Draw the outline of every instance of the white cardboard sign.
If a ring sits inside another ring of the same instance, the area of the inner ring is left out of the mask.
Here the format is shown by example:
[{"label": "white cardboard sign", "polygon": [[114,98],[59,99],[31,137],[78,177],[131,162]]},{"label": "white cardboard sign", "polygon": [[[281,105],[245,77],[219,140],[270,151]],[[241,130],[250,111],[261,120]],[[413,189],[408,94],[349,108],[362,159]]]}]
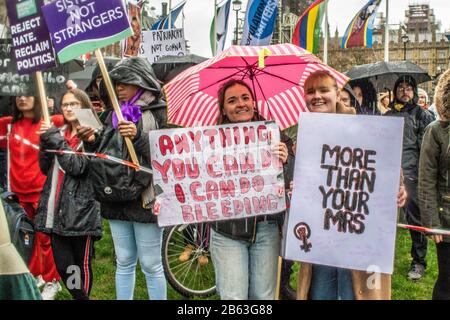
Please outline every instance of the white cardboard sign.
[{"label": "white cardboard sign", "polygon": [[146,57],[150,63],[153,63],[163,56],[172,55],[183,56],[187,54],[186,48],[186,44],[184,36],[184,29],[169,29],[167,30],[151,30],[143,32],[143,39],[140,52],[140,55]]},{"label": "white cardboard sign", "polygon": [[396,201],[399,186],[403,130],[403,119],[398,117],[356,116],[330,114],[304,113],[300,116],[293,193],[288,222],[285,227],[286,239],[284,246],[284,256],[288,259],[312,263],[366,271],[370,269],[385,273],[392,274],[396,231],[397,208]]},{"label": "white cardboard sign", "polygon": [[285,199],[283,169],[279,159],[270,152],[271,146],[279,141],[280,135],[277,125],[273,122],[252,122],[217,126],[150,131],[150,144],[152,159],[153,178],[155,187],[157,212],[159,210],[158,225],[163,226],[245,218],[277,213],[286,209]]}]

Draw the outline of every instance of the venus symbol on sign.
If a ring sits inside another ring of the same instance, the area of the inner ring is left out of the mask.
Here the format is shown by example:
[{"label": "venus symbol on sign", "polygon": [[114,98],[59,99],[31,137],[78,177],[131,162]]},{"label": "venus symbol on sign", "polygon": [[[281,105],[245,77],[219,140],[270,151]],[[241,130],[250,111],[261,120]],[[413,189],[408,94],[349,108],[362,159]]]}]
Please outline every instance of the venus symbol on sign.
[{"label": "venus symbol on sign", "polygon": [[294,233],[295,237],[304,243],[300,246],[301,250],[304,250],[305,252],[309,252],[312,247],[312,244],[306,240],[311,237],[311,230],[308,224],[307,224],[303,222],[297,224],[294,228]]}]

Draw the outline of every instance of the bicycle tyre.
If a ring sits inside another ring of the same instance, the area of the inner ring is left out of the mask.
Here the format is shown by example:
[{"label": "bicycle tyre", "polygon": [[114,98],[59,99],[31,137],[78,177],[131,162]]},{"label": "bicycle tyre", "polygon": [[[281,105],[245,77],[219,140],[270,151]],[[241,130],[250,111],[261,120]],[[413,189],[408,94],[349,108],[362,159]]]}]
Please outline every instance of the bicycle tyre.
[{"label": "bicycle tyre", "polygon": [[[198,297],[209,297],[216,293],[214,270],[209,252],[202,247],[197,245],[191,258],[185,262],[180,262],[178,258],[185,246],[185,238],[180,230],[181,226],[172,226],[164,229],[161,249],[162,263],[166,279],[175,291],[187,298]],[[199,264],[195,263],[200,253],[206,254],[209,260],[207,267],[203,271],[208,273],[209,278],[205,280],[200,279],[205,275],[201,275]],[[206,282],[206,286],[200,287],[191,285],[201,281]],[[192,281],[185,281],[190,273]],[[192,243],[191,239],[189,242]]]}]

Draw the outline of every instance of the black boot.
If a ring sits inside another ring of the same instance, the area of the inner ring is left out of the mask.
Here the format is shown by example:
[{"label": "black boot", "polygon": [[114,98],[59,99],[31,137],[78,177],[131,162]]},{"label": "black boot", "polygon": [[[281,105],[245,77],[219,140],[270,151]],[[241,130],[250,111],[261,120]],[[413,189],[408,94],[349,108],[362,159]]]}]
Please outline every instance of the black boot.
[{"label": "black boot", "polygon": [[296,292],[290,285],[290,277],[292,270],[293,261],[283,259],[282,266],[280,284],[280,299],[283,300],[296,300]]}]

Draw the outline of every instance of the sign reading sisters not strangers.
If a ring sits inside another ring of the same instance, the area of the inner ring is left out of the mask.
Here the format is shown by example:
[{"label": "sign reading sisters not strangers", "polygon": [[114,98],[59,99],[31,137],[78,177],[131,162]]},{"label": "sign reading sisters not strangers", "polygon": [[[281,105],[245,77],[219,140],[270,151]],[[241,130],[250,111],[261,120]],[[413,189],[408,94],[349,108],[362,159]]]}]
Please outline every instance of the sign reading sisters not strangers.
[{"label": "sign reading sisters not strangers", "polygon": [[32,73],[37,71],[41,71],[56,66],[56,61],[48,30],[41,12],[41,8],[43,5],[43,0],[8,0],[6,3],[10,25],[12,41],[13,55],[15,56],[18,74],[23,75]]},{"label": "sign reading sisters not strangers", "polygon": [[356,116],[318,113],[303,113],[299,121],[298,140],[294,178],[294,186],[288,222],[285,227],[286,237],[284,257],[288,259],[343,268],[392,274],[394,255],[397,213],[397,196],[399,188],[403,130],[403,119],[395,117]]},{"label": "sign reading sisters not strangers", "polygon": [[53,44],[57,52],[59,61],[63,63],[86,53],[119,41],[132,35],[131,27],[127,17],[125,8],[122,0],[75,0],[71,1],[61,0],[57,0],[45,5],[42,9],[43,13],[48,26]]},{"label": "sign reading sisters not strangers", "polygon": [[280,160],[271,154],[271,145],[281,140],[279,130],[275,122],[253,122],[249,123],[239,123],[217,126],[188,128],[154,131],[150,131],[150,144],[152,159],[153,178],[156,195],[155,213],[159,211],[158,222],[159,226],[164,226],[246,218],[278,213],[286,209],[285,199],[283,169]]}]

